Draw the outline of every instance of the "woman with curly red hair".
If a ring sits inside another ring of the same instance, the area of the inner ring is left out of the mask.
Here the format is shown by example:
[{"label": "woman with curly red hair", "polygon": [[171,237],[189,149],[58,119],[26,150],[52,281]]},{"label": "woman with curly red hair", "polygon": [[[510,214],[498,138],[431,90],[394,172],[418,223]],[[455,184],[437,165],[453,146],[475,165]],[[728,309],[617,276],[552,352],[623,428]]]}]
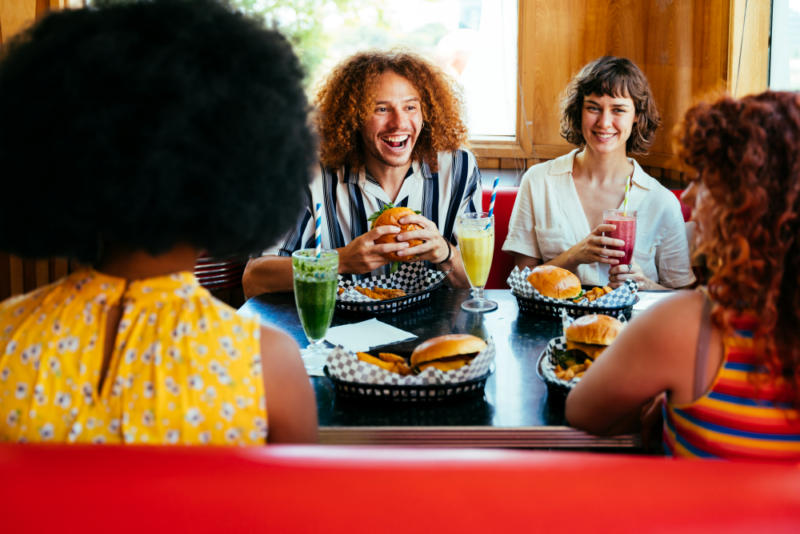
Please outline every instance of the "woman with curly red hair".
[{"label": "woman with curly red hair", "polygon": [[648,421],[663,399],[665,421],[663,433],[667,453],[683,457],[800,460],[800,220],[800,94],[768,92],[738,100],[726,96],[713,104],[701,104],[689,110],[679,133],[681,159],[696,170],[696,176],[683,199],[695,208],[698,252],[705,256],[711,275],[706,290],[678,294],[638,317],[593,366],[567,398],[567,418],[575,426],[596,434],[614,434],[634,430],[641,420]]},{"label": "woman with curly red hair", "polygon": [[[455,220],[460,213],[481,211],[481,183],[475,157],[465,148],[467,137],[463,104],[458,90],[452,79],[425,58],[403,49],[386,51],[374,50],[357,53],[336,66],[323,82],[318,92],[315,119],[320,137],[320,164],[317,175],[307,193],[307,202],[293,229],[281,244],[248,263],[243,280],[246,296],[292,290],[291,254],[300,249],[315,246],[315,204],[322,204],[321,233],[322,247],[337,250],[339,257],[339,273],[358,279],[365,276],[390,274],[394,253],[411,261],[428,261],[440,270],[449,271],[448,282],[455,287],[469,287],[456,243]],[[398,220],[402,225],[416,225],[421,229],[400,233],[399,227],[387,225],[370,229],[370,215],[393,205],[417,211]],[[383,243],[380,238],[390,234],[397,235],[397,243]]]}]

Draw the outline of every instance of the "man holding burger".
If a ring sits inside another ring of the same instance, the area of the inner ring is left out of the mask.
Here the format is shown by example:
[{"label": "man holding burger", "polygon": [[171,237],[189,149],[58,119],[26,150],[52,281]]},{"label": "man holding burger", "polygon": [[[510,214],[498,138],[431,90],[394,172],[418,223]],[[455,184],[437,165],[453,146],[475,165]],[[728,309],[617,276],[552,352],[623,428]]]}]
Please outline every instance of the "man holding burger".
[{"label": "man holding burger", "polygon": [[294,228],[282,243],[249,261],[243,277],[244,292],[247,297],[269,292],[291,291],[293,287],[291,257],[294,251],[315,246],[314,205],[322,203],[322,247],[339,251],[339,273],[351,275],[356,279],[378,274],[388,274],[394,261],[429,261],[437,270],[450,271],[448,282],[456,288],[469,288],[459,252],[455,247],[455,220],[459,213],[481,211],[481,181],[475,158],[463,145],[468,141],[462,102],[450,79],[429,61],[406,51],[369,51],[356,54],[337,66],[323,83],[318,93],[315,119],[320,137],[320,169],[307,194],[307,203]]}]

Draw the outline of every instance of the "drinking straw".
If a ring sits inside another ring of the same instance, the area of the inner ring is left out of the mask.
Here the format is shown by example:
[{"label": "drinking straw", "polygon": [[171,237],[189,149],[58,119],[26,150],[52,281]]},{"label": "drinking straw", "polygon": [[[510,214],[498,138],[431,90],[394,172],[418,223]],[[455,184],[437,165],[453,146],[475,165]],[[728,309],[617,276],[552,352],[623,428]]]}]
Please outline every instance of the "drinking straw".
[{"label": "drinking straw", "polygon": [[[498,186],[499,181],[499,177],[495,177],[492,192],[490,204],[490,208],[488,214],[489,217],[492,217],[493,213],[494,205],[495,205],[496,193]],[[488,223],[484,230],[488,230],[491,224],[492,223]]]},{"label": "drinking straw", "polygon": [[496,177],[494,181],[491,198],[490,204],[489,215],[490,218],[493,214],[494,204],[495,206],[496,193],[498,186],[499,181],[499,177]]},{"label": "drinking straw", "polygon": [[627,207],[628,199],[630,188],[630,176],[627,176],[626,182],[626,186],[625,195],[623,203],[623,216],[627,216]]},{"label": "drinking straw", "polygon": [[315,213],[315,226],[316,248],[316,257],[319,258],[321,257],[321,203],[317,203]]}]

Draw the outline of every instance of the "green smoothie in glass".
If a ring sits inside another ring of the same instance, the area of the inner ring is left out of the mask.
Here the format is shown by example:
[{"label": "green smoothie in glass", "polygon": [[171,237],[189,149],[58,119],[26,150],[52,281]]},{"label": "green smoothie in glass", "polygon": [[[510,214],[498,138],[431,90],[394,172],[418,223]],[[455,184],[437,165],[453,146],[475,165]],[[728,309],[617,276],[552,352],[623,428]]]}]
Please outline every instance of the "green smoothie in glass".
[{"label": "green smoothie in glass", "polygon": [[310,344],[307,348],[312,351],[322,348],[325,336],[332,320],[337,293],[338,279],[338,251],[322,249],[318,259],[315,249],[303,249],[293,253],[292,258],[294,289],[295,299],[300,320]]}]

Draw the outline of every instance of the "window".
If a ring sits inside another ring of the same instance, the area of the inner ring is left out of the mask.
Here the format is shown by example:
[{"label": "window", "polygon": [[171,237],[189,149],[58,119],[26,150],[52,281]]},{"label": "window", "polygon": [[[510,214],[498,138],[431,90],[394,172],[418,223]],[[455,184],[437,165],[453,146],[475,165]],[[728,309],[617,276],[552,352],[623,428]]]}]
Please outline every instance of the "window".
[{"label": "window", "polygon": [[404,45],[432,59],[456,78],[463,89],[467,109],[469,130],[473,139],[513,141],[516,135],[517,93],[518,0],[404,0],[400,2],[384,0],[314,1],[296,3],[243,0],[235,0],[239,7],[265,15],[268,23],[274,23],[292,39],[309,73],[309,87],[312,94],[318,81],[339,61],[360,50]]},{"label": "window", "polygon": [[800,0],[773,0],[770,62],[769,88],[773,90],[800,90]]}]

